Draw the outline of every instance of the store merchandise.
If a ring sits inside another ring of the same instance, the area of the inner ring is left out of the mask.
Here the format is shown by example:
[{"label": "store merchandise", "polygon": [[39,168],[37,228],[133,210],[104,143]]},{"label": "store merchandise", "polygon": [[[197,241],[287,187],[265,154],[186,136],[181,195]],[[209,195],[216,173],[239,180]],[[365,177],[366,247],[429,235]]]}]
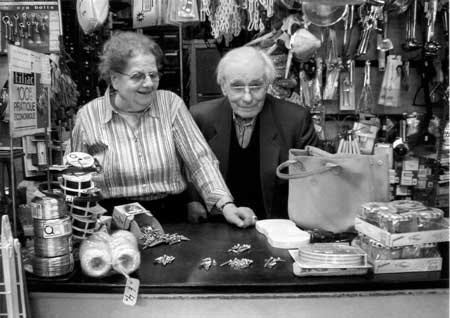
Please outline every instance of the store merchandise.
[{"label": "store merchandise", "polygon": [[415,272],[426,271],[439,271],[442,267],[442,258],[437,247],[437,242],[402,246],[394,246],[390,247],[383,244],[378,241],[360,233],[360,234],[352,243],[352,245],[361,247],[367,253],[369,262],[372,263],[374,274],[383,273]]},{"label": "store merchandise", "polygon": [[109,273],[112,267],[112,256],[110,251],[109,240],[110,238],[108,234],[104,232],[97,232],[86,239],[81,243],[79,252],[80,264],[83,271],[86,275],[93,277],[99,277],[104,276]]},{"label": "store merchandise", "polygon": [[288,249],[297,248],[310,242],[310,235],[308,232],[300,230],[293,221],[284,219],[267,219],[265,220],[258,220],[255,225],[256,230],[266,236],[267,239],[270,245],[277,248],[281,248]]},{"label": "store merchandise", "polygon": [[31,213],[33,218],[34,248],[32,262],[32,268],[33,274],[44,277],[52,277],[61,276],[72,272],[74,264],[72,253],[72,228],[70,218],[67,214],[67,212],[62,195],[53,194],[52,197],[45,196],[39,197],[35,197],[30,204],[31,208]]},{"label": "store merchandise", "polygon": [[289,252],[294,261],[293,266],[293,273],[297,276],[339,276],[362,275],[366,274],[371,267],[368,263],[366,253],[359,247],[338,243],[315,243],[310,245],[302,247],[297,250],[290,250]]},{"label": "store merchandise", "polygon": [[67,168],[59,179],[60,187],[62,190],[71,216],[72,224],[73,237],[78,240],[82,240],[95,232],[98,219],[107,211],[96,203],[102,199],[100,191],[94,184],[92,180],[93,174],[102,169],[90,154],[79,152],[73,152],[64,156],[63,161]]},{"label": "store merchandise", "polygon": [[119,230],[111,234],[101,231],[94,233],[81,242],[79,254],[81,268],[86,275],[93,277],[100,277],[108,275],[114,272],[127,275],[133,272],[139,268],[141,259],[138,249],[137,241],[133,234],[124,230]]},{"label": "store merchandise", "polygon": [[404,233],[422,231],[447,229],[448,225],[448,221],[444,218],[444,212],[440,209],[432,207],[427,207],[422,203],[418,201],[406,200],[395,200],[388,202],[369,202],[361,204],[361,210],[358,216],[361,219],[379,228],[384,231],[391,233]]},{"label": "store merchandise", "polygon": [[[290,149],[289,160],[282,163],[277,167],[277,176],[282,179],[289,180],[288,209],[289,218],[302,228],[307,229],[318,229],[336,232],[346,231],[353,226],[354,217],[359,213],[361,203],[375,200],[384,201],[388,199],[388,157],[384,155],[378,155],[332,154],[314,147],[308,146],[304,150],[296,149]],[[289,168],[288,172],[282,172],[284,168]]]}]

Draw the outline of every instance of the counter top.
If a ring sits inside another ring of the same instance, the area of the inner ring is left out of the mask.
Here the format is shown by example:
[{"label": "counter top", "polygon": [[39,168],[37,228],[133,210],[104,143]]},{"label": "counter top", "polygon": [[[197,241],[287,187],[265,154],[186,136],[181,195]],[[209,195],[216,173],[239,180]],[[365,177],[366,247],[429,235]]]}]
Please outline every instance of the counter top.
[{"label": "counter top", "polygon": [[[375,291],[448,288],[448,269],[441,272],[425,272],[393,274],[369,274],[362,276],[320,277],[295,277],[292,271],[292,260],[287,250],[274,248],[269,245],[265,236],[253,229],[240,229],[222,222],[210,222],[199,224],[162,224],[166,233],[176,233],[184,235],[191,240],[171,245],[160,245],[141,251],[141,267],[132,276],[140,279],[140,294],[199,293],[288,293],[323,292]],[[76,264],[74,272],[62,278],[39,278],[31,274],[27,274],[28,291],[33,292],[86,293],[123,293],[125,278],[118,274],[102,278],[91,278],[82,274],[79,264]],[[233,257],[253,259],[253,263],[248,269],[234,270],[227,266],[218,266]],[[237,243],[251,245],[251,249],[239,255],[230,254],[226,251]],[[264,260],[271,256],[280,257],[286,261],[271,269],[264,268]],[[174,256],[176,260],[166,266],[154,264],[154,259],[165,254]],[[211,257],[218,263],[208,271],[199,268],[200,260],[206,257]],[[448,254],[443,266],[448,267]]]}]

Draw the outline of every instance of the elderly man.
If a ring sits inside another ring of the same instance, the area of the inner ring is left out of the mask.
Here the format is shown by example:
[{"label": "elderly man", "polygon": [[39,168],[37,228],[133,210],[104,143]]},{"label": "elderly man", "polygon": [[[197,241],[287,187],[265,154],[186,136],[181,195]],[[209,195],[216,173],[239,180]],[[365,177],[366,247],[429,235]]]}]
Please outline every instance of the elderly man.
[{"label": "elderly man", "polygon": [[[276,76],[272,60],[263,52],[253,47],[241,47],[229,51],[219,62],[217,70],[217,80],[225,97],[200,103],[190,108],[193,117],[220,163],[220,170],[237,204],[252,208],[259,219],[272,218],[287,218],[287,200],[288,186],[286,182],[276,177],[276,167],[282,162],[288,159],[288,149],[293,148],[303,148],[307,145],[317,145],[318,141],[309,111],[302,107],[267,95],[267,89]],[[188,207],[190,220],[194,222],[206,217],[206,211],[193,195]]]}]

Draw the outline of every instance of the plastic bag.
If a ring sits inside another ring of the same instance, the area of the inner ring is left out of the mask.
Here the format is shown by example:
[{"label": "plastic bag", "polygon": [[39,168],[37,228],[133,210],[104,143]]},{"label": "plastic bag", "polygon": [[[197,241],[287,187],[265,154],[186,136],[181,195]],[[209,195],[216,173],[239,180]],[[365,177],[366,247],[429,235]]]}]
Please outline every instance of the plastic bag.
[{"label": "plastic bag", "polygon": [[109,0],[77,0],[77,4],[76,9],[78,22],[80,26],[85,34],[90,34],[103,25],[107,18],[109,13]]}]

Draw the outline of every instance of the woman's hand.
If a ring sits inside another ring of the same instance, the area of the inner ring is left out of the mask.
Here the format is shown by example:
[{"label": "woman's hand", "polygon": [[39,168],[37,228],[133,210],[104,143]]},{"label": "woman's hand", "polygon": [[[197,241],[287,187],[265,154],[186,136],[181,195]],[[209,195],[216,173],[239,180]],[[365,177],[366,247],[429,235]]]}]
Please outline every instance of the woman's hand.
[{"label": "woman's hand", "polygon": [[251,208],[245,207],[237,207],[233,204],[227,204],[223,209],[223,215],[228,222],[237,226],[241,228],[246,228],[250,226],[254,226],[256,222],[257,218]]},{"label": "woman's hand", "polygon": [[193,201],[188,203],[187,204],[187,213],[188,221],[191,223],[199,223],[200,219],[207,219],[207,211],[206,209],[201,202]]}]

